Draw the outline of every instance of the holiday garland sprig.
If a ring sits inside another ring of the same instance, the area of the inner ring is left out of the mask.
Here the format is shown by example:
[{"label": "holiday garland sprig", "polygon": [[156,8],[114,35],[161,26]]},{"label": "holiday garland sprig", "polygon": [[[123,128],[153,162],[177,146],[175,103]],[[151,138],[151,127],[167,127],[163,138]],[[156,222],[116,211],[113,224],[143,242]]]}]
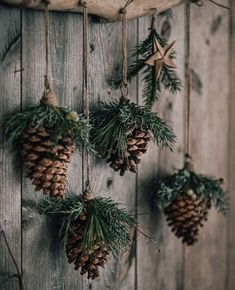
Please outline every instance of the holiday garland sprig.
[{"label": "holiday garland sprig", "polygon": [[152,135],[153,140],[159,145],[172,149],[172,144],[175,140],[175,135],[172,130],[162,119],[158,117],[157,113],[152,112],[146,107],[141,107],[125,98],[121,98],[120,101],[105,102],[101,102],[96,105],[91,112],[91,120],[95,129],[91,131],[91,141],[97,151],[107,162],[111,162],[111,167],[116,171],[121,170],[121,176],[128,169],[134,173],[136,170],[136,164],[140,162],[141,155],[145,153]]},{"label": "holiday garland sprig", "polygon": [[[175,69],[171,68],[167,66],[163,65],[160,73],[158,77],[156,75],[155,67],[145,63],[155,52],[156,41],[164,48],[168,46],[166,39],[164,38],[157,32],[156,28],[152,27],[148,36],[145,40],[136,45],[132,52],[131,57],[131,62],[129,66],[128,65],[127,79],[129,83],[139,72],[143,70],[143,80],[144,82],[143,97],[146,105],[150,106],[154,105],[152,104],[159,99],[161,90],[161,84],[168,90],[173,94],[181,90],[182,85],[179,77]],[[120,88],[122,84],[121,74],[119,72],[118,76],[108,82],[115,88]],[[174,59],[176,56],[175,52],[170,52],[170,58]]]},{"label": "holiday garland sprig", "polygon": [[118,250],[127,248],[130,242],[129,231],[131,227],[136,226],[136,221],[133,215],[128,214],[126,210],[120,207],[118,203],[114,202],[111,198],[99,197],[87,200],[81,195],[76,195],[61,199],[46,198],[41,200],[38,205],[38,211],[40,214],[53,215],[59,215],[64,217],[63,223],[61,229],[61,235],[62,241],[66,244],[69,239],[69,229],[73,221],[77,220],[83,212],[87,217],[84,232],[84,238],[83,243],[84,251],[94,250],[94,239],[98,242],[108,244],[113,254],[117,254]]},{"label": "holiday garland sprig", "polygon": [[154,198],[155,206],[161,209],[163,209],[167,219],[168,224],[177,237],[182,238],[183,242],[188,245],[192,245],[197,241],[200,227],[203,227],[204,223],[207,219],[210,208],[214,206],[219,212],[226,213],[228,209],[228,199],[227,192],[222,188],[223,179],[215,179],[204,175],[198,174],[194,171],[193,163],[190,160],[190,156],[186,155],[186,160],[185,167],[174,174],[165,178],[160,182],[158,191],[155,193]]},{"label": "holiday garland sprig", "polygon": [[55,197],[63,197],[67,189],[67,169],[72,154],[77,146],[81,149],[85,144],[90,151],[95,152],[88,139],[89,133],[91,129],[91,125],[86,117],[66,108],[58,106],[57,102],[57,98],[51,90],[47,77],[45,79],[45,90],[39,105],[30,106],[21,112],[10,115],[5,122],[5,132],[6,136],[10,142],[16,145],[15,149],[20,151],[23,159],[27,175],[35,186],[36,191],[43,189],[43,193]]},{"label": "holiday garland sprig", "polygon": [[92,146],[87,142],[87,133],[90,131],[91,127],[86,117],[81,114],[79,115],[74,111],[69,110],[68,108],[56,106],[42,104],[29,106],[21,112],[8,116],[5,122],[4,126],[4,130],[9,143],[17,143],[23,133],[27,128],[29,124],[30,124],[36,128],[45,127],[52,129],[51,137],[56,145],[59,137],[63,135],[67,135],[73,138],[77,146],[81,149],[84,143],[89,147],[91,151],[93,150]]},{"label": "holiday garland sprig", "polygon": [[38,207],[39,214],[54,215],[62,216],[63,221],[60,233],[63,242],[65,246],[66,253],[69,263],[74,263],[76,270],[81,268],[81,275],[88,274],[88,278],[96,279],[99,275],[99,267],[104,267],[111,252],[115,257],[120,250],[126,250],[130,244],[130,228],[136,228],[137,223],[135,218],[110,198],[99,197],[93,198],[88,191],[85,195],[71,196],[63,200],[53,199],[44,199],[39,202]]},{"label": "holiday garland sprig", "polygon": [[188,189],[192,189],[195,194],[200,197],[209,200],[212,205],[220,212],[225,213],[228,209],[228,196],[226,191],[222,187],[223,179],[217,179],[213,178],[190,171],[185,168],[183,168],[176,173],[163,179],[159,184],[159,188],[155,196],[155,202],[156,206],[162,209],[164,208],[177,198],[177,196]]}]

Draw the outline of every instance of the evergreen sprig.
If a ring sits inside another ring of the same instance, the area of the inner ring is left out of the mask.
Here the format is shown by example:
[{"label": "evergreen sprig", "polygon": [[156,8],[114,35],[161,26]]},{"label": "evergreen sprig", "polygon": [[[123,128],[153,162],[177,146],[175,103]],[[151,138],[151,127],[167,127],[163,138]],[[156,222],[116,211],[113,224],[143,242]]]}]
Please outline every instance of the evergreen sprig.
[{"label": "evergreen sprig", "polygon": [[196,195],[207,198],[216,209],[220,212],[225,213],[228,209],[228,196],[226,191],[222,187],[223,180],[211,178],[207,176],[198,174],[192,171],[190,171],[184,168],[180,170],[176,173],[165,178],[159,183],[159,188],[154,198],[155,204],[158,208],[162,209],[170,203],[180,194],[188,189],[192,189]]},{"label": "evergreen sprig", "polygon": [[143,130],[147,130],[151,131],[154,141],[159,145],[172,149],[172,144],[175,140],[175,135],[171,128],[160,118],[158,117],[157,113],[151,112],[149,108],[145,107],[139,106],[132,102],[124,102],[115,100],[111,102],[101,102],[96,105],[91,112],[91,118],[94,130],[91,131],[91,141],[94,145],[98,153],[102,154],[106,154],[112,150],[118,151],[119,155],[121,155],[127,150],[127,135],[132,132],[136,128],[140,128]]},{"label": "evergreen sprig", "polygon": [[[67,108],[63,107],[48,105],[43,105],[38,105],[30,106],[21,112],[10,115],[6,120],[4,126],[4,131],[9,143],[17,143],[20,137],[30,123],[36,127],[44,126],[52,129],[52,136],[50,136],[54,139],[55,143],[60,136],[69,136],[73,138],[79,148],[81,149],[84,143],[90,150],[94,152],[93,148],[89,143],[87,137],[91,128],[88,120],[85,116],[81,115],[76,115],[76,113],[71,111]],[[76,117],[74,121],[70,116],[71,113],[75,113]]]},{"label": "evergreen sprig", "polygon": [[61,229],[61,237],[63,242],[66,243],[68,239],[68,230],[71,223],[77,219],[80,214],[85,212],[88,218],[87,218],[83,241],[85,249],[89,250],[92,249],[95,236],[98,241],[109,245],[111,250],[114,255],[121,249],[126,249],[130,243],[130,238],[129,233],[131,228],[136,226],[136,219],[123,208],[120,208],[118,203],[114,202],[111,198],[98,197],[90,200],[86,200],[81,196],[83,195],[75,196],[76,195],[65,198],[67,199],[60,199],[50,198],[42,199],[38,204],[37,209],[40,214],[53,215],[57,215],[63,217],[63,221]]},{"label": "evergreen sprig", "polygon": [[[167,41],[157,32],[155,28],[151,28],[148,37],[143,41],[136,45],[133,50],[131,56],[131,62],[128,68],[127,79],[129,83],[142,69],[143,71],[143,79],[144,83],[143,96],[146,106],[152,106],[154,102],[158,100],[160,95],[161,89],[161,84],[168,90],[173,94],[181,90],[182,85],[180,79],[178,75],[174,69],[163,66],[159,79],[155,79],[155,71],[154,67],[147,64],[145,62],[153,53],[153,49],[155,40],[159,40],[158,41],[163,48],[167,45]],[[122,79],[120,71],[116,77],[109,81],[112,87],[116,88],[120,88],[122,84]],[[175,58],[175,52],[172,52],[170,57]]]}]

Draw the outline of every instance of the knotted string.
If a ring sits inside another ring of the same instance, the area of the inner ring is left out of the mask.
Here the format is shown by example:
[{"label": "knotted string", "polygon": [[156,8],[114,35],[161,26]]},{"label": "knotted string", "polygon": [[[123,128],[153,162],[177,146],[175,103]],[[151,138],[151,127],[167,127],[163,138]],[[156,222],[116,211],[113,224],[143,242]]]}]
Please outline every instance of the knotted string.
[{"label": "knotted string", "polygon": [[[88,83],[88,17],[87,6],[85,2],[79,1],[79,5],[83,7],[83,109],[84,113],[89,120],[89,104]],[[90,160],[88,151],[85,147],[84,149],[83,156],[83,162],[84,166],[82,176],[83,174],[83,182],[82,189],[84,198],[89,199],[91,196],[91,188],[90,183],[91,167]],[[86,178],[85,175],[85,168],[86,170]],[[87,139],[89,139],[89,136],[87,136]]]},{"label": "knotted string", "polygon": [[191,41],[190,37],[191,21],[191,1],[187,0],[186,5],[186,57],[185,55],[186,60],[186,64],[185,69],[186,73],[185,77],[186,89],[186,145],[185,164],[185,168],[191,171],[193,171],[193,164],[191,156],[191,148],[190,144],[191,136],[191,54],[190,47]]},{"label": "knotted string", "polygon": [[128,0],[123,8],[121,8],[119,12],[121,17],[122,27],[122,79],[121,92],[121,96],[120,100],[123,101],[127,101],[129,100],[128,93],[128,89],[127,70],[127,65],[128,67],[127,60],[127,7],[135,0]]},{"label": "knotted string", "polygon": [[44,92],[41,100],[40,103],[44,105],[49,105],[56,106],[58,103],[57,97],[53,94],[49,80],[49,13],[48,9],[49,1],[45,0],[43,0],[44,8],[44,31],[45,51],[45,66],[44,85]]}]

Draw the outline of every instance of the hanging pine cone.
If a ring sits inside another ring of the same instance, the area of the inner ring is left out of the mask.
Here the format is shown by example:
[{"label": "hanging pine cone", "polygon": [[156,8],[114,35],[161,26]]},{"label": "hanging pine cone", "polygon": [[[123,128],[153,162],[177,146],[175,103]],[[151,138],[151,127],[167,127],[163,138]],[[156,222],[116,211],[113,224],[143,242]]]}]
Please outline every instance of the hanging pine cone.
[{"label": "hanging pine cone", "polygon": [[109,159],[108,158],[107,163],[110,163],[110,167],[114,169],[115,171],[119,171],[120,169],[120,175],[123,176],[126,170],[130,170],[131,172],[136,173],[137,169],[137,165],[141,162],[141,158],[144,153],[146,153],[148,146],[148,144],[151,140],[149,131],[141,130],[141,128],[135,128],[132,133],[127,136],[127,149],[126,153],[123,154],[123,156],[119,156],[118,152],[112,149],[113,153],[111,152]]},{"label": "hanging pine cone", "polygon": [[62,240],[65,245],[65,249],[69,264],[74,264],[75,270],[81,269],[81,275],[87,274],[88,279],[94,279],[99,277],[99,271],[104,268],[111,254],[116,255],[122,250],[128,250],[131,241],[130,236],[131,232],[136,228],[137,223],[134,217],[128,213],[125,209],[120,208],[118,204],[109,198],[100,197],[94,198],[89,191],[85,191],[83,195],[75,196],[71,196],[64,199],[46,198],[41,200],[38,205],[38,212],[42,214],[63,216],[63,221],[62,226],[60,231]]},{"label": "hanging pine cone", "polygon": [[34,181],[32,183],[36,186],[35,190],[38,191],[43,189],[43,193],[55,197],[63,197],[67,189],[67,168],[72,154],[75,150],[75,142],[70,137],[57,137],[56,144],[51,135],[51,129],[43,127],[36,127],[29,123],[29,125],[21,136],[21,152],[24,158],[27,176]]},{"label": "hanging pine cone", "polygon": [[186,193],[182,193],[163,210],[167,217],[168,224],[177,237],[182,238],[184,243],[188,245],[193,245],[197,240],[200,227],[203,227],[203,223],[207,220],[208,212],[210,208],[210,204],[205,198],[201,198],[194,194],[190,188]]},{"label": "hanging pine cone", "polygon": [[81,275],[87,274],[88,279],[94,279],[99,277],[99,267],[105,268],[104,267],[108,259],[110,254],[109,245],[100,242],[94,237],[93,244],[93,250],[87,251],[84,247],[84,238],[86,226],[87,216],[85,213],[81,213],[77,219],[72,222],[69,228],[68,233],[68,240],[66,244],[66,253],[68,258],[68,262],[75,264],[75,270],[81,269]]},{"label": "hanging pine cone", "polygon": [[23,156],[27,176],[32,179],[37,191],[43,189],[43,193],[55,197],[63,197],[67,188],[67,169],[71,156],[75,149],[75,143],[80,149],[85,144],[87,148],[91,148],[87,142],[90,129],[89,121],[84,117],[79,115],[75,112],[57,105],[57,99],[50,89],[47,78],[45,82],[46,89],[40,102],[40,105],[32,106],[17,114],[14,114],[7,119],[5,123],[5,133],[7,137],[15,146]]},{"label": "hanging pine cone", "polygon": [[131,101],[126,97],[122,96],[119,101],[116,101],[108,103],[101,102],[91,111],[91,119],[93,123],[93,129],[91,132],[91,141],[102,158],[106,160],[115,171],[120,171],[120,175],[124,175],[125,171],[128,170],[135,173],[137,169],[137,164],[141,163],[141,157],[147,150],[151,137],[159,145],[170,148],[174,140],[175,136],[171,128],[162,120],[157,115],[157,113],[151,112],[149,108],[139,106]]},{"label": "hanging pine cone", "polygon": [[223,179],[215,179],[202,175],[196,173],[190,156],[186,155],[185,167],[176,173],[165,178],[160,182],[158,191],[154,197],[155,204],[159,209],[163,209],[166,216],[168,224],[177,237],[182,238],[182,241],[188,245],[192,245],[197,241],[200,227],[202,227],[207,218],[211,206],[217,207],[217,210],[225,214],[228,208],[228,201],[227,192],[224,191],[222,187]]}]

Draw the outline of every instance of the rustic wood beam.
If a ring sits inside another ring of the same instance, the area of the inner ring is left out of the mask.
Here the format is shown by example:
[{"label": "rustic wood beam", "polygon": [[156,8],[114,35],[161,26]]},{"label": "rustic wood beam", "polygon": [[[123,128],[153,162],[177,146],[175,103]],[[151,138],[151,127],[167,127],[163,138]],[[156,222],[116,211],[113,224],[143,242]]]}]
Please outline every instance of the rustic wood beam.
[{"label": "rustic wood beam", "polygon": [[[128,19],[134,18],[153,13],[154,10],[161,12],[170,8],[182,2],[182,0],[135,0],[128,5],[127,14]],[[105,19],[112,22],[114,21],[118,21],[120,18],[119,14],[120,8],[124,7],[126,3],[126,0],[117,0],[113,1],[107,0],[85,0],[88,7],[90,14],[96,15]],[[78,0],[50,0],[49,9],[53,11],[81,12],[82,11],[80,7],[78,7]],[[41,0],[0,0],[0,2],[11,5],[16,6],[35,9],[42,9],[43,5]]]}]

